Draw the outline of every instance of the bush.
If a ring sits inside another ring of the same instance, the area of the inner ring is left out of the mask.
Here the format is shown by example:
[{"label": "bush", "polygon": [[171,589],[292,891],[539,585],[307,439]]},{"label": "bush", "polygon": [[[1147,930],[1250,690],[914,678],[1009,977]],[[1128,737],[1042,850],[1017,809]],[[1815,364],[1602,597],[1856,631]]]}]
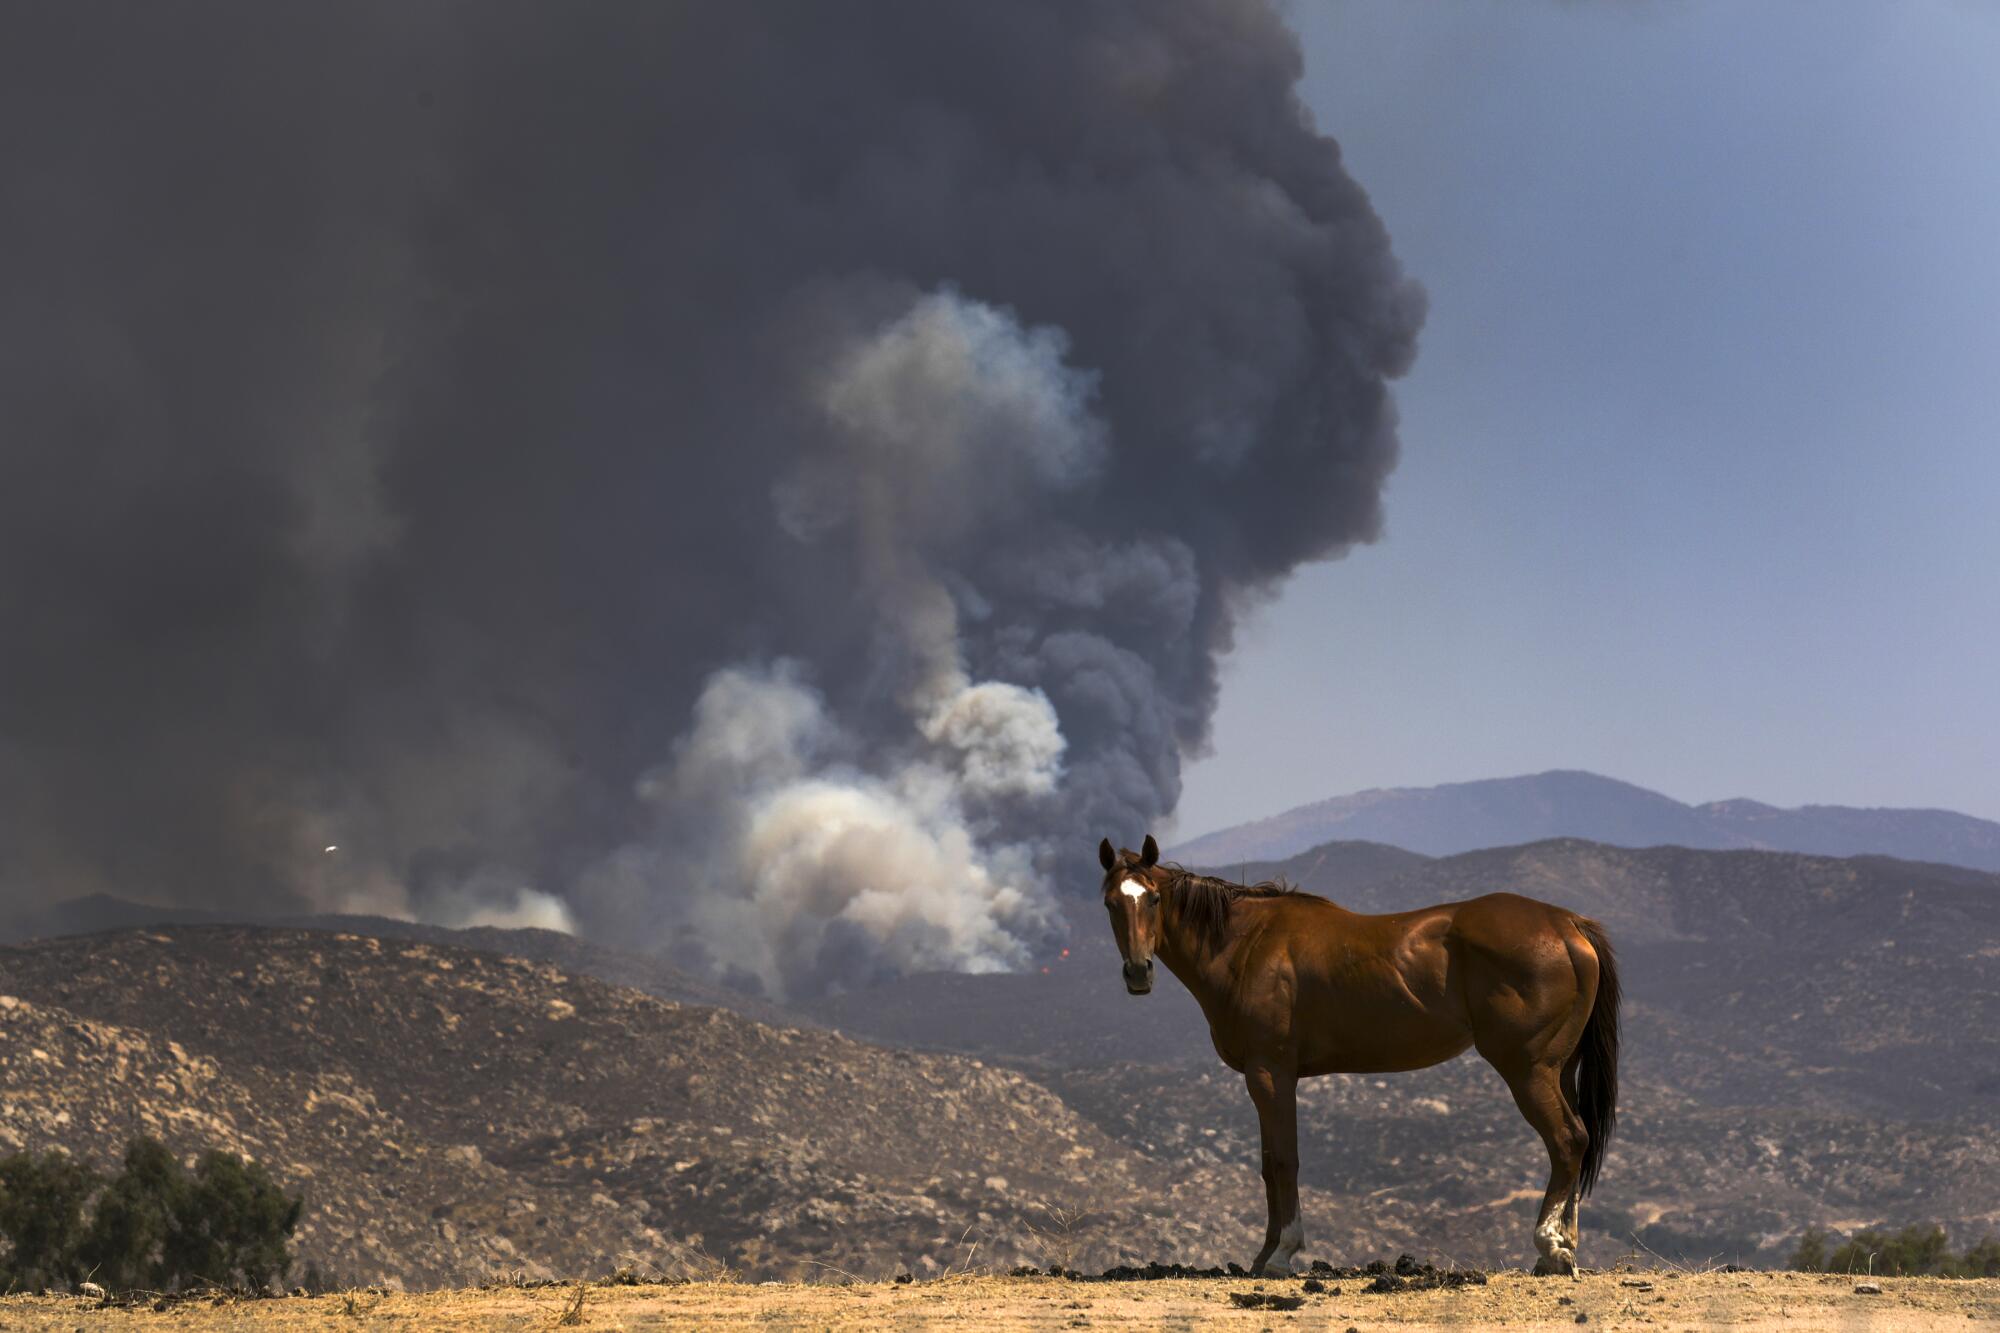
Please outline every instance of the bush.
[{"label": "bush", "polygon": [[87,1226],[82,1218],[96,1179],[54,1153],[38,1159],[20,1155],[0,1164],[0,1234],[12,1243],[12,1255],[0,1276],[38,1289],[88,1276],[109,1290],[171,1290],[204,1284],[262,1291],[284,1278],[292,1262],[287,1243],[299,1220],[303,1199],[287,1197],[265,1169],[229,1153],[211,1150],[189,1173],[164,1145],[148,1137],[129,1142],[120,1172],[98,1190]]},{"label": "bush", "polygon": [[177,1159],[156,1139],[134,1139],[127,1147],[121,1172],[104,1189],[96,1203],[91,1225],[80,1249],[85,1267],[99,1284],[111,1290],[143,1289],[166,1290],[170,1286],[161,1257],[174,1227],[177,1197],[183,1187],[184,1171]]},{"label": "bush", "polygon": [[73,1285],[79,1278],[77,1251],[84,1232],[84,1207],[97,1182],[95,1174],[59,1152],[36,1157],[20,1152],[0,1160],[0,1240],[6,1243],[0,1255],[0,1290],[44,1291],[56,1285]]},{"label": "bush", "polygon": [[165,1270],[171,1285],[208,1281],[262,1291],[285,1278],[292,1262],[286,1242],[295,1229],[302,1210],[302,1198],[288,1198],[260,1164],[245,1162],[233,1154],[213,1150],[200,1158],[183,1198],[176,1225],[165,1245]]},{"label": "bush", "polygon": [[1959,1262],[1966,1277],[2000,1277],[2000,1239],[1989,1235],[1967,1250]]},{"label": "bush", "polygon": [[1887,1276],[1922,1276],[1967,1277],[2000,1276],[2000,1240],[1989,1235],[1960,1255],[1953,1255],[1944,1228],[1935,1224],[1915,1224],[1892,1234],[1864,1228],[1829,1252],[1827,1231],[1812,1226],[1802,1235],[1789,1267],[1804,1271],[1869,1274]]}]

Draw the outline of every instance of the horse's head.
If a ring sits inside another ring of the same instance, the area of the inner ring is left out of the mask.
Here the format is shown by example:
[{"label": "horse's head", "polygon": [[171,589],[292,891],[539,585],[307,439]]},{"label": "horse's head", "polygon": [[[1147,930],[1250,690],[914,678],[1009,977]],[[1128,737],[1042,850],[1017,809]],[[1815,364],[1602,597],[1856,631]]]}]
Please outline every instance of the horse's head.
[{"label": "horse's head", "polygon": [[1123,962],[1123,975],[1128,993],[1145,996],[1152,989],[1153,957],[1160,935],[1159,849],[1154,837],[1148,834],[1139,853],[1115,850],[1107,838],[1100,843],[1099,858],[1104,869],[1103,896]]}]

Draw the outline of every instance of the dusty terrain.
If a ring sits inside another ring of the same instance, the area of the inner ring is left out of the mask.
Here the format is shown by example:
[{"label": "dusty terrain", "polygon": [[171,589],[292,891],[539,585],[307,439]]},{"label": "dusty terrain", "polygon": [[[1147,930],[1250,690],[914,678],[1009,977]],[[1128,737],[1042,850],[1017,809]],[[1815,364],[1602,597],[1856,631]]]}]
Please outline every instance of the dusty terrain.
[{"label": "dusty terrain", "polygon": [[[1101,1282],[971,1276],[908,1284],[761,1284],[701,1282],[670,1286],[582,1287],[554,1286],[408,1294],[360,1292],[329,1296],[94,1313],[94,1302],[76,1298],[0,1299],[0,1329],[68,1332],[88,1318],[94,1327],[145,1330],[368,1328],[434,1329],[663,1328],[855,1329],[948,1326],[955,1329],[1076,1328],[1525,1329],[1764,1330],[1954,1330],[2000,1326],[2000,1280],[1883,1279],[1880,1294],[1857,1294],[1853,1278],[1794,1274],[1638,1272],[1592,1274],[1574,1282],[1501,1272],[1484,1286],[1384,1294],[1366,1293],[1361,1282],[1330,1282],[1325,1292],[1307,1293],[1300,1279]],[[1298,1311],[1236,1308],[1231,1293],[1304,1297]]]}]

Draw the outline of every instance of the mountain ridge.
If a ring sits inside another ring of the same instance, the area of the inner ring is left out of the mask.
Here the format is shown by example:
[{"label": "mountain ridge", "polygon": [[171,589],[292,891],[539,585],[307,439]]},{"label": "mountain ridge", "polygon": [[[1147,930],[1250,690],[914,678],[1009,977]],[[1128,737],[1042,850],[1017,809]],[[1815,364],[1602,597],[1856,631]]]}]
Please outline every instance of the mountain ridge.
[{"label": "mountain ridge", "polygon": [[1840,857],[1872,854],[2000,872],[2000,823],[1944,809],[1811,804],[1785,808],[1740,796],[1690,805],[1641,786],[1581,770],[1557,769],[1535,774],[1424,787],[1380,788],[1331,797],[1191,838],[1172,849],[1181,861],[1213,865],[1282,859],[1329,841],[1372,841],[1435,857],[1565,836],[1625,847],[1681,846],[1699,850],[1768,850]]}]

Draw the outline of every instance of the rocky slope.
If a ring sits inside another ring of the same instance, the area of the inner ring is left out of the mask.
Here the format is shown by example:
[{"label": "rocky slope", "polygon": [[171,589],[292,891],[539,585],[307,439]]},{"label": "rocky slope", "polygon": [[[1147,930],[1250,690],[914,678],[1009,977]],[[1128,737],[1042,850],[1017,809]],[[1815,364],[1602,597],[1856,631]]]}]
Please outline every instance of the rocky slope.
[{"label": "rocky slope", "polygon": [[179,927],[73,938],[0,951],[0,1150],[57,1146],[106,1164],[132,1133],[155,1133],[185,1153],[217,1145],[260,1159],[308,1199],[298,1253],[344,1279],[420,1285],[613,1270],[696,1271],[717,1263],[755,1274],[934,1271],[977,1250],[984,1261],[1044,1262],[1035,1229],[1073,1211],[1076,1239],[1101,1255],[1208,1251],[1217,1237],[1167,1214],[1157,1165],[1116,1143],[1033,1079],[971,1059],[885,1050],[827,1032],[767,1026],[721,1010],[681,1005],[539,964],[411,941],[269,928]]}]

